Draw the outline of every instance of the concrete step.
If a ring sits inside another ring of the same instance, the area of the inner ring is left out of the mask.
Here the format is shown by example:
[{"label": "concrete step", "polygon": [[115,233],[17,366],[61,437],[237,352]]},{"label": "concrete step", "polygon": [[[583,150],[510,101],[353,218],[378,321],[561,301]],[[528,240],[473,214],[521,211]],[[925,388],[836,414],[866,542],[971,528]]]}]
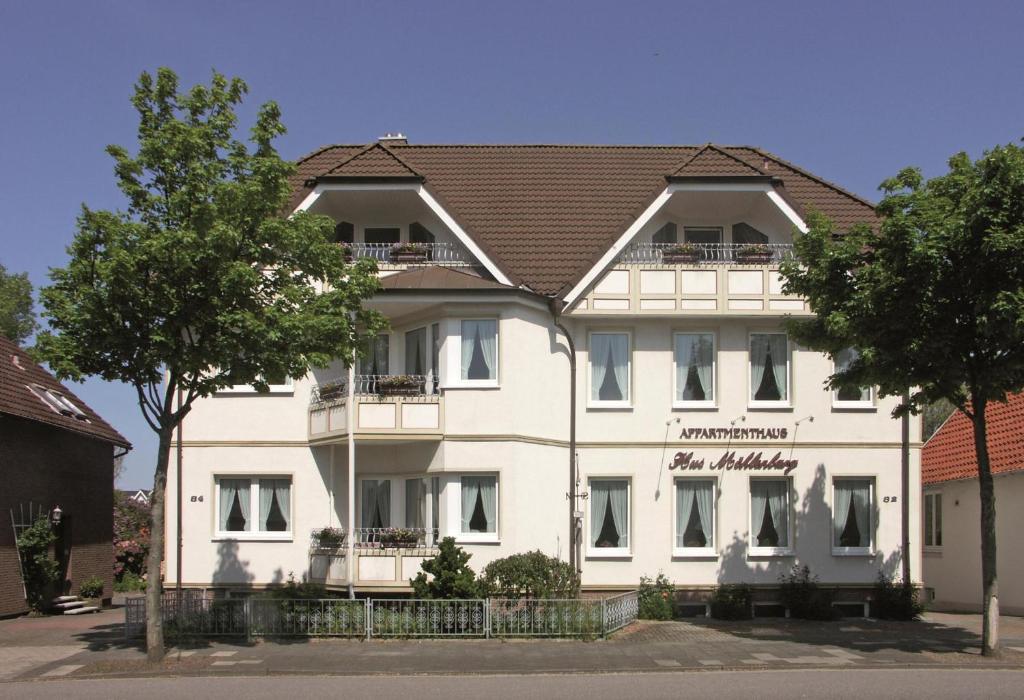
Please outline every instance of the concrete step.
[{"label": "concrete step", "polygon": [[51,602],[54,606],[60,603],[70,602],[78,600],[79,598],[78,596],[70,595],[55,597]]},{"label": "concrete step", "polygon": [[64,615],[76,615],[96,612],[100,612],[100,608],[96,606],[86,606],[84,607],[79,607],[72,609],[68,609],[63,612]]},{"label": "concrete step", "polygon": [[54,607],[57,609],[66,611],[71,609],[80,608],[86,605],[84,601],[78,600],[77,599],[70,601],[56,604]]}]

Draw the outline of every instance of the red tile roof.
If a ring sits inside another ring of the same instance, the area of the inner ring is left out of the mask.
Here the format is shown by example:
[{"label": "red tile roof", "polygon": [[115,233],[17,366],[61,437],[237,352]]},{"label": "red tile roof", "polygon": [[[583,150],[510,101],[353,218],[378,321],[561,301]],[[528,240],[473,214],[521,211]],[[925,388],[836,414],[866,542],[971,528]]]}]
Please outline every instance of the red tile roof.
[{"label": "red tile roof", "polygon": [[[925,444],[922,451],[922,483],[929,484],[977,477],[977,470],[972,422],[961,411],[956,411]],[[1010,396],[1006,403],[988,403],[985,410],[989,457],[993,473],[1005,473],[1024,470],[1024,393]]]},{"label": "red tile roof", "polygon": [[369,178],[378,177],[390,178],[395,177],[420,177],[417,173],[391,151],[378,143],[374,143],[344,161],[330,170],[327,174],[333,176]]},{"label": "red tile roof", "polygon": [[[391,162],[384,171],[381,152],[392,152],[406,168],[424,178],[424,186],[511,280],[542,294],[566,293],[595,263],[666,186],[666,180],[690,161],[687,172],[704,177],[747,175],[778,178],[797,210],[817,209],[830,217],[841,231],[858,222],[876,222],[872,204],[767,152],[747,146],[441,145],[373,145],[377,148],[351,145],[328,146],[300,159],[293,181],[292,209],[311,191],[310,181],[344,165],[348,176],[394,176],[403,170]],[[375,164],[362,171],[355,167],[355,155],[372,150]]]},{"label": "red tile roof", "polygon": [[[27,353],[8,339],[0,337],[0,413],[51,425],[112,443],[124,447],[131,447],[130,443],[86,404],[45,370],[33,361]],[[83,413],[86,421],[55,411],[30,388],[40,387],[63,396]]]},{"label": "red tile roof", "polygon": [[493,289],[509,291],[514,289],[478,275],[463,271],[436,265],[427,265],[384,276],[381,280],[381,288],[386,291],[417,289],[444,290],[470,290]]}]

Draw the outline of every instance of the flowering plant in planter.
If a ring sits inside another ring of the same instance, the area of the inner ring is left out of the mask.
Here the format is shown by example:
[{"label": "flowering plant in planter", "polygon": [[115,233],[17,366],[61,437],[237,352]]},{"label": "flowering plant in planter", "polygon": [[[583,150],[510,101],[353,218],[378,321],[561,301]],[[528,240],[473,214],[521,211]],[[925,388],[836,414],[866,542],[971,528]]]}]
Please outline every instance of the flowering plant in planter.
[{"label": "flowering plant in planter", "polygon": [[319,385],[318,389],[319,399],[322,401],[332,401],[344,398],[346,391],[346,383],[342,380],[334,380]]},{"label": "flowering plant in planter", "polygon": [[324,527],[313,531],[313,538],[316,548],[321,549],[339,549],[345,544],[346,534],[342,528],[330,527]]},{"label": "flowering plant in planter", "polygon": [[665,262],[694,262],[698,260],[700,255],[700,248],[692,243],[673,244],[662,251],[662,257]]},{"label": "flowering plant in planter", "polygon": [[418,262],[426,260],[428,252],[427,248],[424,244],[410,243],[398,243],[391,247],[390,255],[393,262]]},{"label": "flowering plant in planter", "polygon": [[762,262],[770,260],[772,256],[772,250],[765,244],[751,244],[740,247],[736,253],[738,260],[742,262]]},{"label": "flowering plant in planter", "polygon": [[382,547],[415,547],[419,540],[419,533],[414,530],[403,528],[387,528],[379,534],[378,539]]},{"label": "flowering plant in planter", "polygon": [[390,376],[382,377],[376,381],[377,390],[380,395],[417,395],[422,387],[423,382],[422,378],[412,375],[396,375]]},{"label": "flowering plant in planter", "polygon": [[353,254],[351,245],[349,243],[341,242],[336,245],[338,245],[346,262],[351,262],[353,258]]}]

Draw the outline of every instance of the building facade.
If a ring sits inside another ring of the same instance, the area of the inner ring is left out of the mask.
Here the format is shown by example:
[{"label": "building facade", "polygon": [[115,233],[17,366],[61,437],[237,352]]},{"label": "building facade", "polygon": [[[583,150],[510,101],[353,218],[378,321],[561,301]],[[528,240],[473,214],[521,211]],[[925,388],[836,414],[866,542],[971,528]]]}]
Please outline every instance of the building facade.
[{"label": "building facade", "polygon": [[[931,599],[930,607],[940,610],[980,612],[982,607],[981,545],[979,482],[972,423],[962,414],[956,411],[925,444],[922,453],[923,503],[922,507],[923,579]],[[1009,396],[1007,403],[988,403],[986,410],[989,455],[994,479],[996,506],[997,559],[1000,609],[1003,614],[1024,615],[1024,554],[1016,539],[1024,523],[1024,515],[1018,505],[1024,501],[1024,460],[1020,454],[1024,430],[1024,394]]]},{"label": "building facade", "polygon": [[0,473],[5,481],[0,496],[0,617],[21,614],[28,611],[16,544],[16,530],[31,521],[38,512],[52,518],[54,508],[60,508],[60,519],[53,527],[57,539],[54,555],[60,567],[60,579],[53,594],[77,594],[81,582],[96,576],[104,583],[102,596],[108,603],[113,591],[113,467],[115,453],[123,454],[130,446],[127,440],[13,343],[0,336]]},{"label": "building facade", "polygon": [[[333,146],[301,160],[292,207],[333,217],[338,244],[379,261],[383,290],[368,304],[386,314],[391,324],[348,376],[343,363],[271,386],[269,394],[238,387],[197,403],[183,426],[183,585],[238,590],[277,584],[293,575],[363,592],[404,590],[439,537],[451,536],[472,555],[477,571],[493,559],[534,549],[569,560],[576,537],[583,586],[592,590],[626,589],[661,571],[696,599],[721,582],[749,582],[770,590],[795,563],[807,564],[822,581],[862,591],[881,571],[898,572],[900,559],[900,425],[889,416],[896,402],[867,389],[839,394],[824,389],[834,361],[791,341],[781,325],[787,315],[810,313],[805,301],[786,294],[777,267],[804,226],[803,212],[813,207],[831,216],[841,228],[875,217],[870,204],[762,150],[747,147],[419,146],[389,138],[365,147]],[[324,526],[346,529],[346,544],[331,551],[310,535]],[[918,523],[919,434],[912,435],[912,522]],[[575,351],[575,443],[571,444],[571,355]],[[176,560],[172,537],[167,569],[173,582]],[[175,533],[174,508],[168,508],[168,533]]]}]

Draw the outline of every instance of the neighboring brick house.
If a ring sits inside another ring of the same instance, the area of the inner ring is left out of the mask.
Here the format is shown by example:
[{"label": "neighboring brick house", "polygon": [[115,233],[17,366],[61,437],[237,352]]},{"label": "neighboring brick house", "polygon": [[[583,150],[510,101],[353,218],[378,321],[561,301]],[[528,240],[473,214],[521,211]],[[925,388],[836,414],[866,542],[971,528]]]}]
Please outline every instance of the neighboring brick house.
[{"label": "neighboring brick house", "polygon": [[60,557],[63,567],[63,592],[77,594],[81,582],[96,575],[104,581],[104,599],[109,599],[112,591],[113,467],[114,456],[131,448],[127,440],[11,341],[0,337],[0,472],[4,484],[0,497],[0,617],[27,612],[11,516],[12,509],[17,519],[30,502],[47,510],[59,505],[62,513]]},{"label": "neighboring brick house", "polygon": [[[980,611],[982,602],[980,511],[979,487],[972,422],[960,412],[955,412],[925,444],[922,453],[923,517],[923,581],[934,597],[931,608],[947,610]],[[988,446],[996,498],[997,562],[1000,608],[1004,614],[1024,615],[1024,550],[1018,541],[1024,524],[1024,423],[1024,394],[1015,394],[1004,403],[988,403],[986,411]]]}]

